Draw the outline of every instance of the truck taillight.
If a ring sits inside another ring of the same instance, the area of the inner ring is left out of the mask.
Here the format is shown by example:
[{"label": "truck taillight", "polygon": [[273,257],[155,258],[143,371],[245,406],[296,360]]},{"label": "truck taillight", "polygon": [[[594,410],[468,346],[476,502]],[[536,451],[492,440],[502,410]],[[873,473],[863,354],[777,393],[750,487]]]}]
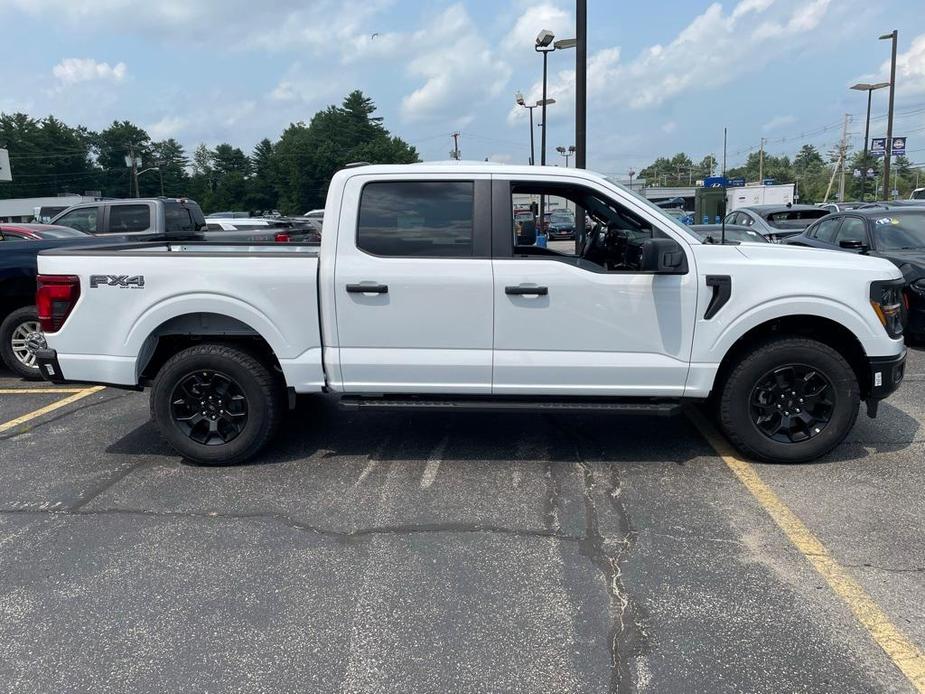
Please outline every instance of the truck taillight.
[{"label": "truck taillight", "polygon": [[37,283],[36,304],[40,324],[43,332],[52,333],[60,329],[80,296],[80,282],[78,276],[68,275],[37,275]]},{"label": "truck taillight", "polygon": [[287,243],[291,241],[290,235],[286,232],[277,232],[274,238],[275,242],[280,243]]}]

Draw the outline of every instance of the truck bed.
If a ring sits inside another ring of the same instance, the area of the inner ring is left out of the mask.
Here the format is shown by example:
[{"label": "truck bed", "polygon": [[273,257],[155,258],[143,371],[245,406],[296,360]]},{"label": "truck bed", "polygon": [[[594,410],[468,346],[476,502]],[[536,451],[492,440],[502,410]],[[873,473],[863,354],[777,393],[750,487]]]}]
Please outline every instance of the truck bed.
[{"label": "truck bed", "polygon": [[288,384],[298,392],[316,392],[324,385],[317,287],[318,245],[295,244],[252,245],[205,242],[165,242],[103,246],[86,249],[57,249],[41,254],[40,269],[43,274],[77,275],[80,279],[80,298],[57,335],[59,344],[67,346],[67,352],[57,352],[61,371],[70,380],[105,381],[112,384],[135,385],[157,345],[164,336],[208,333],[233,338],[259,336],[268,343],[277,357]]}]

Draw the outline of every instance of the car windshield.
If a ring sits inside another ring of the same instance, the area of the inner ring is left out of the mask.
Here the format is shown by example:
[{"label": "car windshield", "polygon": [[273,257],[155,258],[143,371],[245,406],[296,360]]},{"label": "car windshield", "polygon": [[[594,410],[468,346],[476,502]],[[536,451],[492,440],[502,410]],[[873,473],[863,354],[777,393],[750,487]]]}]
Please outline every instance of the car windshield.
[{"label": "car windshield", "polygon": [[880,251],[917,249],[925,249],[925,214],[914,214],[898,212],[894,212],[875,218],[873,226],[876,246]]},{"label": "car windshield", "polygon": [[766,218],[769,225],[773,227],[782,228],[795,228],[808,226],[813,221],[829,214],[829,210],[819,209],[812,209],[810,210],[789,210],[768,214]]},{"label": "car windshield", "polygon": [[668,221],[671,226],[678,232],[686,234],[688,238],[692,238],[698,241],[702,241],[697,235],[691,232],[688,226],[680,222],[678,218],[674,217],[638,193],[626,187],[617,181],[609,177],[603,177],[611,186],[619,189],[639,201],[662,218]]}]

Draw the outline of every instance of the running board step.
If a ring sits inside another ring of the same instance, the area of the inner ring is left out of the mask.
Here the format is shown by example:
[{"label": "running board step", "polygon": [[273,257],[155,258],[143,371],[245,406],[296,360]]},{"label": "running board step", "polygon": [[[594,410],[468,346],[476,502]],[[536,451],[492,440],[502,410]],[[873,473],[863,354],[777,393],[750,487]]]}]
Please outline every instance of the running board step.
[{"label": "running board step", "polygon": [[670,400],[642,398],[583,398],[566,399],[540,398],[526,399],[495,397],[438,398],[423,396],[347,396],[341,398],[340,403],[343,408],[354,410],[420,410],[470,412],[487,411],[513,411],[594,413],[599,412],[629,415],[671,416],[681,413],[681,400]]}]

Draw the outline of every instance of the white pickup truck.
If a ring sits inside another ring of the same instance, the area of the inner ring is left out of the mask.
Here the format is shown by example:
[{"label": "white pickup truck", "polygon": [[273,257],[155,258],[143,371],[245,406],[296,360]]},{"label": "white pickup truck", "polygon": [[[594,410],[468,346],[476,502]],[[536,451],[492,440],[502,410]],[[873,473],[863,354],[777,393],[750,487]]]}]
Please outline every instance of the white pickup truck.
[{"label": "white pickup truck", "polygon": [[[891,262],[858,255],[778,245],[703,243],[656,207],[601,175],[574,169],[457,164],[361,165],[338,171],[329,185],[322,245],[244,246],[169,242],[51,250],[40,254],[37,303],[48,346],[37,357],[48,380],[93,382],[138,389],[151,385],[151,412],[167,441],[187,458],[204,463],[234,463],[252,457],[269,441],[294,394],[334,392],[346,406],[375,408],[524,409],[669,414],[688,401],[711,401],[723,431],[745,455],[768,461],[806,461],[826,453],[841,442],[855,422],[862,399],[873,417],[879,401],[898,388],[906,361],[901,322],[901,273]],[[513,217],[513,200],[545,199],[556,205],[584,208],[594,226],[580,242],[550,242],[549,248],[528,244]]]}]

